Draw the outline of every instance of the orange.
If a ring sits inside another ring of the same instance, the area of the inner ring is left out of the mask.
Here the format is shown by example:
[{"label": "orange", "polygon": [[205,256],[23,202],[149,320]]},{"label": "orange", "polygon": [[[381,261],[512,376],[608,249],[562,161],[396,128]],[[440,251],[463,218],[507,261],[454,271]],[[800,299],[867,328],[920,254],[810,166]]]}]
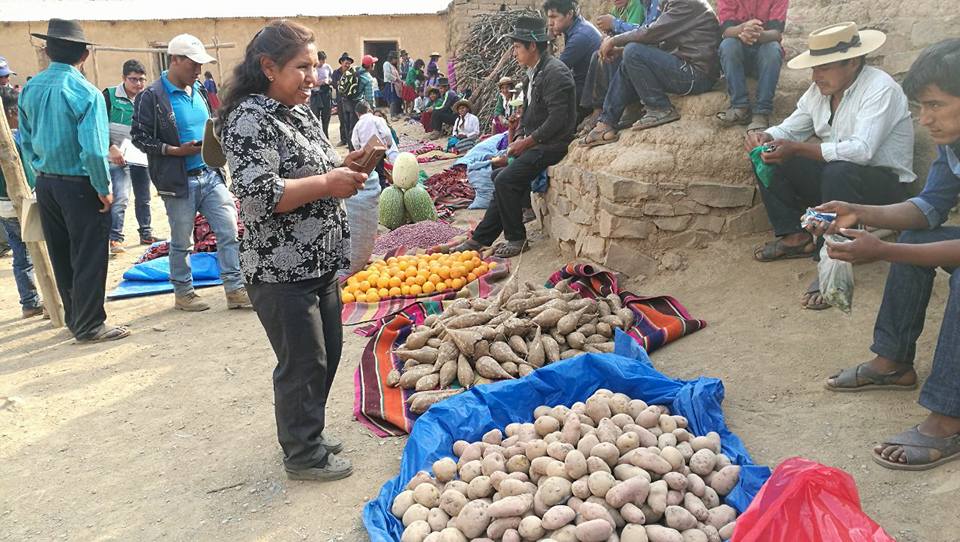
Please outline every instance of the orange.
[{"label": "orange", "polygon": [[488,272],[488,268],[486,264],[481,264],[476,270],[478,276],[482,276],[486,274]]},{"label": "orange", "polygon": [[365,280],[367,280],[369,274],[367,270],[362,270],[355,275],[356,280],[361,282]]},{"label": "orange", "polygon": [[467,281],[470,282],[477,280],[477,276],[475,273],[471,272],[467,274]]},{"label": "orange", "polygon": [[493,269],[498,265],[497,262],[493,261],[495,262],[490,262],[488,267],[490,268],[488,269]]},{"label": "orange", "polygon": [[405,280],[404,281],[404,285],[411,286],[415,284],[416,284],[417,276],[416,274],[412,274],[414,275],[407,276]]},{"label": "orange", "polygon": [[451,268],[451,272],[450,277],[456,279],[461,278],[466,275],[466,269],[461,265],[457,265]]},{"label": "orange", "polygon": [[461,278],[454,278],[451,282],[451,287],[455,290],[459,290],[464,287],[465,284],[463,279]]},{"label": "orange", "polygon": [[368,299],[368,300],[372,297],[379,297],[379,294],[376,288],[371,288],[365,292],[367,293],[365,294]]},{"label": "orange", "polygon": [[387,259],[385,263],[390,264],[394,264],[399,260],[395,257],[391,257]]},{"label": "orange", "polygon": [[451,269],[447,266],[442,266],[438,271],[438,273],[441,278],[445,280],[451,277]]},{"label": "orange", "polygon": [[418,271],[418,269],[415,265],[411,265],[406,268],[406,273],[408,276],[412,275],[416,275]]},{"label": "orange", "polygon": [[365,280],[362,280],[358,285],[358,290],[365,292],[370,289],[372,285],[369,281]]},{"label": "orange", "polygon": [[385,287],[378,289],[378,294],[380,298],[384,298],[389,296],[389,290]]},{"label": "orange", "polygon": [[368,277],[367,281],[372,285],[376,285],[379,280],[380,276],[378,273],[371,273]]},{"label": "orange", "polygon": [[423,284],[423,293],[428,294],[429,294],[433,293],[436,289],[436,288],[433,282],[428,281]]},{"label": "orange", "polygon": [[427,276],[423,274],[419,274],[416,278],[416,284],[420,286],[424,286],[424,285],[427,281]]},{"label": "orange", "polygon": [[366,302],[371,303],[375,303],[380,301],[380,299],[379,295],[375,292],[372,294],[370,294],[366,296]]},{"label": "orange", "polygon": [[347,285],[355,285],[359,283],[359,281],[355,274],[354,276],[349,277],[346,281]]},{"label": "orange", "polygon": [[422,292],[421,286],[416,284],[411,286],[410,287],[410,295],[412,295],[416,296],[421,294]]},{"label": "orange", "polygon": [[394,276],[389,279],[389,286],[392,287],[400,287],[403,281],[401,278]]},{"label": "orange", "polygon": [[446,282],[442,281],[436,285],[437,292],[438,291],[444,291],[448,289],[449,287]]},{"label": "orange", "polygon": [[411,291],[411,287],[412,286],[405,284],[401,286],[401,295],[406,296],[410,295]]},{"label": "orange", "polygon": [[428,281],[430,282],[434,284],[434,285],[442,281],[442,279],[438,274],[434,273],[430,275],[429,274]]},{"label": "orange", "polygon": [[387,275],[385,275],[380,277],[379,278],[377,282],[377,287],[381,289],[382,289],[386,288],[390,286],[390,279],[392,278]]},{"label": "orange", "polygon": [[367,300],[365,295],[361,293],[357,293],[355,297],[355,301],[361,303],[365,303]]},{"label": "orange", "polygon": [[394,287],[390,288],[389,293],[390,296],[394,297],[398,296],[403,295],[401,287],[397,286],[399,287]]},{"label": "orange", "polygon": [[355,301],[356,300],[355,296],[350,293],[344,292],[341,297],[343,303],[350,303]]}]

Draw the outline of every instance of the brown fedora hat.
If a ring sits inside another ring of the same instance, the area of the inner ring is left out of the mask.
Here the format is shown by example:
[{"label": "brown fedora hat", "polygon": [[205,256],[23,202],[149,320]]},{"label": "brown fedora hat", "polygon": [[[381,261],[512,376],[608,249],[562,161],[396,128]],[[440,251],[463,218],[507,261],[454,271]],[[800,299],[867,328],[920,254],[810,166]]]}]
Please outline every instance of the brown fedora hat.
[{"label": "brown fedora hat", "polygon": [[55,39],[63,41],[93,45],[95,45],[86,38],[81,26],[77,21],[53,18],[48,21],[48,29],[46,34],[38,33],[31,33],[32,36],[46,40]]},{"label": "brown fedora hat", "polygon": [[886,40],[886,36],[883,32],[876,30],[859,30],[855,22],[843,22],[821,28],[814,31],[808,37],[809,50],[788,61],[788,67],[792,69],[801,69],[810,68],[834,62],[863,56],[880,48]]}]

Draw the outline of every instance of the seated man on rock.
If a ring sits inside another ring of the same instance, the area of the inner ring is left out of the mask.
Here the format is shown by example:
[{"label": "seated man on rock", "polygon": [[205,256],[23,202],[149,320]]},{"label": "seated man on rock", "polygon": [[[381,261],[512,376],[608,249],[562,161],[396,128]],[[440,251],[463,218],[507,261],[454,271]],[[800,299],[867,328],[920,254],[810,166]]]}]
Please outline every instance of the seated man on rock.
[{"label": "seated man on rock", "polygon": [[[725,125],[748,124],[748,131],[768,129],[773,109],[773,101],[779,78],[784,53],[780,43],[782,39],[789,0],[717,0],[717,11],[723,35],[719,50],[721,64],[731,101],[730,108],[717,114],[717,118]],[[756,101],[755,108],[751,107],[746,77],[747,73],[755,74],[757,80]]]},{"label": "seated man on rock", "polygon": [[[818,252],[813,237],[801,227],[800,218],[806,208],[834,200],[876,205],[885,205],[903,201],[916,176],[913,172],[914,133],[907,98],[900,86],[886,72],[865,65],[865,55],[879,48],[885,40],[885,34],[875,30],[858,30],[854,23],[841,23],[814,31],[809,38],[810,50],[791,60],[787,65],[793,69],[812,68],[813,83],[799,101],[796,110],[779,125],[762,132],[748,132],[745,145],[748,152],[763,144],[762,162],[777,165],[772,176],[757,179],[763,202],[777,238],[756,249],[754,255],[758,261],[767,262],[787,258],[808,257]],[[819,282],[816,278],[803,296],[803,307],[816,310],[829,308],[820,295]],[[816,143],[805,143],[814,134],[821,140]]]},{"label": "seated man on rock", "polygon": [[[584,84],[590,64],[590,59],[595,56],[601,42],[601,34],[593,24],[583,18],[580,14],[577,0],[546,0],[543,5],[543,10],[547,15],[549,33],[551,37],[564,36],[563,49],[559,56],[560,60],[570,68],[574,76],[577,100],[582,95]],[[578,107],[577,116],[578,123],[589,114],[589,110],[583,110]]]},{"label": "seated man on rock", "polygon": [[662,11],[657,20],[648,26],[603,40],[599,53],[605,60],[617,55],[623,55],[615,83],[611,85],[605,98],[599,122],[581,142],[586,146],[602,145],[618,140],[617,125],[626,106],[639,100],[645,108],[645,113],[632,127],[642,130],[679,120],[681,115],[672,105],[667,93],[682,95],[700,94],[709,91],[717,81],[720,72],[717,51],[720,33],[718,20],[711,6],[704,0],[666,0],[662,5]]},{"label": "seated man on rock", "polygon": [[[819,210],[838,213],[829,231],[842,233],[854,238],[853,242],[827,245],[831,258],[857,263],[882,260],[891,262],[881,306],[875,323],[872,350],[876,355],[873,359],[842,371],[827,380],[826,387],[832,391],[860,391],[869,389],[908,390],[917,388],[917,374],[914,367],[917,340],[922,332],[937,268],[942,266],[950,275],[950,288],[931,370],[919,397],[919,404],[931,412],[919,425],[884,440],[874,448],[873,460],[886,468],[901,470],[925,470],[960,457],[960,283],[960,227],[943,225],[952,209],[960,202],[960,77],[960,39],[953,38],[931,46],[918,57],[903,82],[908,95],[920,104],[919,122],[938,146],[938,155],[930,169],[925,187],[918,196],[897,204],[877,206],[848,202],[833,201],[820,206]],[[904,231],[897,243],[885,242],[866,232],[846,229],[857,224]],[[822,226],[812,228],[815,234],[822,234],[826,228]]]},{"label": "seated man on rock", "polygon": [[452,127],[456,120],[457,116],[454,106],[459,99],[458,94],[450,88],[449,80],[445,77],[438,78],[439,96],[435,101],[432,109],[431,124],[433,131],[430,135],[430,139],[438,139],[442,137],[444,126],[448,126]]},{"label": "seated man on rock", "polygon": [[513,40],[513,53],[517,61],[525,67],[528,78],[520,122],[507,153],[510,158],[507,166],[493,170],[494,196],[482,220],[474,230],[470,239],[458,246],[455,250],[479,250],[493,244],[502,232],[507,242],[494,252],[496,256],[506,258],[517,256],[528,247],[523,219],[523,207],[529,204],[529,195],[532,183],[544,169],[561,161],[567,153],[568,144],[573,140],[576,123],[575,83],[571,71],[563,62],[549,54],[546,23],[542,18],[522,16],[517,21],[514,32],[505,36]]},{"label": "seated man on rock", "polygon": [[[583,123],[579,136],[585,135],[594,128],[602,112],[603,102],[612,80],[615,78],[620,65],[620,57],[616,56],[606,61],[596,52],[591,57],[582,92],[578,92],[578,104],[581,109],[590,111],[589,115]],[[655,21],[659,14],[659,0],[614,0],[611,11],[596,18],[595,25],[604,34],[613,36],[634,30]]]}]

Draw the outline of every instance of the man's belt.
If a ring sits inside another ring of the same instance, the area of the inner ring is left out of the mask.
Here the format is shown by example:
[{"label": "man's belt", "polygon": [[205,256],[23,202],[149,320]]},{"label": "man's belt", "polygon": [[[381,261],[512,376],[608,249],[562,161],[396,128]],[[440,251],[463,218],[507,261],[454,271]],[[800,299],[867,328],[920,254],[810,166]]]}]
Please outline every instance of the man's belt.
[{"label": "man's belt", "polygon": [[186,172],[187,177],[195,177],[199,176],[205,172],[208,168],[206,167],[201,167],[199,168],[191,169]]},{"label": "man's belt", "polygon": [[50,174],[42,172],[38,172],[38,176],[42,176],[49,179],[62,181],[79,182],[89,182],[90,180],[89,176],[59,175],[61,174]]}]

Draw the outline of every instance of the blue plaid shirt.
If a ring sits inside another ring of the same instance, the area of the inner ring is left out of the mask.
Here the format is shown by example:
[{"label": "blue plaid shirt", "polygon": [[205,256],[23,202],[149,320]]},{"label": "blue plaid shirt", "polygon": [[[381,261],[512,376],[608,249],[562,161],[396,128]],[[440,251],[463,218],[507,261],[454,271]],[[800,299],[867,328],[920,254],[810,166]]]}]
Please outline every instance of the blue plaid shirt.
[{"label": "blue plaid shirt", "polygon": [[100,195],[110,194],[110,179],[108,162],[109,132],[105,102],[100,91],[85,79],[75,67],[54,61],[48,68],[37,75],[24,87],[19,100],[19,123],[23,161],[32,166],[37,173],[78,176],[89,176],[92,185]]},{"label": "blue plaid shirt", "polygon": [[949,212],[960,200],[960,158],[956,152],[960,149],[960,145],[949,146],[938,146],[938,158],[932,163],[924,188],[919,195],[909,200],[923,212],[931,229],[941,226],[949,217]]}]

